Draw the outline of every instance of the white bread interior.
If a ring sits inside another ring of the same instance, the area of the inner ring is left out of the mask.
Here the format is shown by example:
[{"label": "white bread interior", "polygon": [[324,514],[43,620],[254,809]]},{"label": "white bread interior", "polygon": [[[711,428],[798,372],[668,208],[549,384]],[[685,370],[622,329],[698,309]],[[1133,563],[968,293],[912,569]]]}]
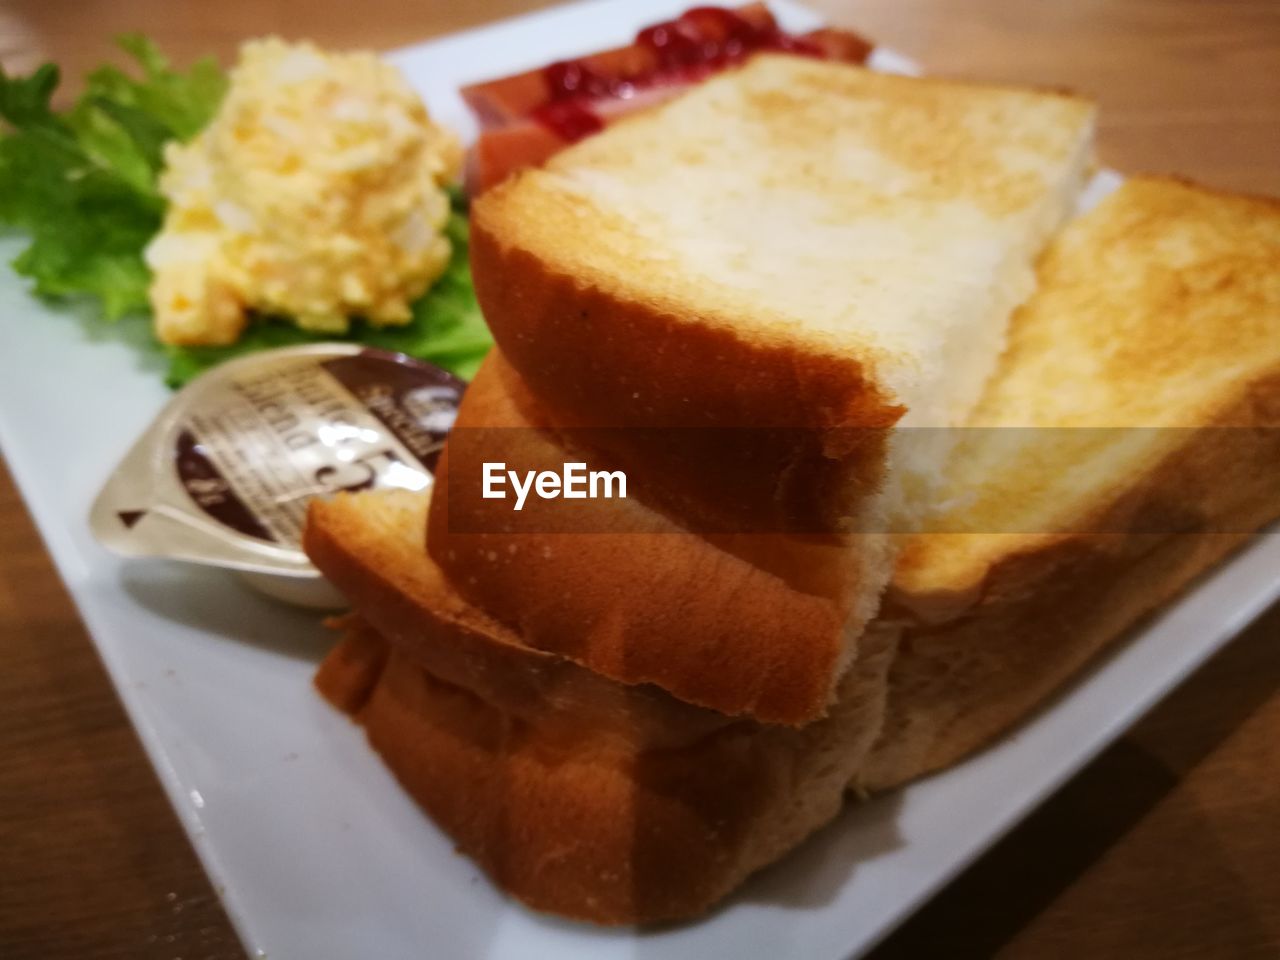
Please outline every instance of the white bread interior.
[{"label": "white bread interior", "polygon": [[[1091,159],[1095,107],[1084,99],[1059,93],[884,74],[848,65],[773,54],[707,81],[688,95],[582,142],[477,203],[477,228],[506,249],[530,253],[552,270],[631,302],[652,303],[690,325],[717,327],[749,340],[799,342],[815,352],[839,351],[905,412],[906,425],[954,425],[965,421],[1000,354],[1010,311],[1033,290],[1033,261],[1045,242],[1071,210]],[[515,350],[512,359],[537,392],[544,383]],[[679,328],[651,348],[664,354],[679,348]],[[556,343],[574,354],[592,344]],[[632,400],[640,407],[659,379]]]}]

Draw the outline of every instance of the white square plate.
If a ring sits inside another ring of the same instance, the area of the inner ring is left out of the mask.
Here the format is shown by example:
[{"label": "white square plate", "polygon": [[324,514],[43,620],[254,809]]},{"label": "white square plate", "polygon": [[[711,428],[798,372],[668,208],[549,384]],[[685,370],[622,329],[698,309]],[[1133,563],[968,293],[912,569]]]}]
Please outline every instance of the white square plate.
[{"label": "white square plate", "polygon": [[[786,958],[824,960],[862,953],[1280,594],[1280,537],[1264,536],[1124,646],[1014,736],[957,769],[855,808],[794,855],[755,878],[723,908],[702,922],[657,932],[605,931],[534,915],[502,897],[405,796],[353,726],[311,692],[311,673],[331,640],[312,616],[260,599],[227,574],[159,562],[120,562],[92,541],[86,521],[89,504],[105,476],[167,398],[155,352],[136,349],[148,334],[141,324],[112,328],[41,304],[9,270],[0,271],[0,445],[147,750],[251,955],[279,960],[417,960],[422,957],[549,958]],[[393,53],[439,119],[470,136],[474,128],[455,91],[459,85],[625,42],[640,27],[690,6],[690,0],[600,0],[532,15]],[[791,29],[815,27],[817,17],[787,2],[773,7]],[[21,243],[0,239],[0,257],[10,260]],[[882,53],[878,64],[901,67]]]}]

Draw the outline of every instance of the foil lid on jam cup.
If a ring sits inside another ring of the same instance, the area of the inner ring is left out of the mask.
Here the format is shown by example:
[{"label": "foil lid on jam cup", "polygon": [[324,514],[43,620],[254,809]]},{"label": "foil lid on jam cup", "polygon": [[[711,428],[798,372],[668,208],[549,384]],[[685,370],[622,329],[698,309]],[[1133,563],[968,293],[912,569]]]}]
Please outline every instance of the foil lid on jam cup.
[{"label": "foil lid on jam cup", "polygon": [[432,483],[432,473],[466,384],[443,370],[399,354],[334,342],[259,352],[208,370],[174,396],[112,474],[91,509],[90,526],[100,543],[128,557],[163,557],[236,570],[255,588],[291,603],[329,609],[344,603],[302,552],[301,541],[308,500],[318,495],[390,487],[421,491]]}]

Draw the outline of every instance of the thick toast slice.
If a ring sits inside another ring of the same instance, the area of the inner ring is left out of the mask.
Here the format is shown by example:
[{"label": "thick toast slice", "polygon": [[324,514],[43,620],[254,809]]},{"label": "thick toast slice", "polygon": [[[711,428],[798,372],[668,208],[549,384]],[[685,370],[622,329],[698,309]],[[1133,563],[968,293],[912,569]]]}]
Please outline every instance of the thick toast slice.
[{"label": "thick toast slice", "polygon": [[[483,196],[473,207],[473,265],[479,298],[502,349],[481,372],[462,408],[433,516],[432,552],[458,591],[539,646],[559,651],[617,680],[653,682],[690,702],[771,722],[804,723],[823,715],[892,570],[890,440],[893,424],[954,423],[964,416],[999,355],[1008,313],[1032,288],[1031,259],[1073,202],[1090,155],[1094,109],[1087,101],[1060,94],[898,77],[793,57],[761,56],[660,109],[629,120]],[[459,463],[459,433],[492,430],[493,461],[543,467],[595,453],[639,488],[633,504],[577,504],[569,527],[523,534],[463,524],[502,509],[480,498],[480,462]],[[566,432],[595,446],[572,450]]]},{"label": "thick toast slice", "polygon": [[325,696],[364,726],[373,745],[408,791],[501,888],[536,908],[599,923],[650,923],[701,914],[756,870],[778,858],[839,812],[847,783],[879,730],[889,648],[867,649],[843,681],[840,705],[823,721],[800,730],[737,721],[677,701],[653,687],[617,684],[558,657],[523,646],[517,637],[455,597],[425,553],[422,537],[428,495],[379,490],[312,504],[306,532],[307,553],[360,613],[344,622],[345,637],[322,664],[315,682]]},{"label": "thick toast slice", "polygon": [[601,463],[574,443],[583,433],[556,429],[498,349],[492,352],[469,386],[438,468],[428,523],[428,550],[456,592],[534,647],[558,653],[619,682],[653,684],[690,703],[767,722],[800,725],[821,717],[834,697],[838,679],[858,655],[857,638],[875,611],[877,596],[867,597],[858,586],[888,580],[893,558],[886,537],[865,537],[871,544],[855,551],[846,538],[788,536],[777,533],[709,535],[688,528],[648,501],[633,477],[626,499],[543,500],[531,496],[517,513],[509,500],[485,499],[481,479],[483,463],[500,463],[519,474],[560,470],[565,462],[582,461],[592,470]]},{"label": "thick toast slice", "polygon": [[[895,76],[797,57],[762,55],[662,107],[625,121],[488,192],[473,207],[472,261],[478,297],[500,347],[556,423],[638,428],[606,451],[625,466],[700,494],[684,507],[731,522],[770,516],[813,530],[866,529],[876,526],[889,456],[887,430],[896,423],[947,426],[963,422],[998,359],[1009,314],[1032,291],[1032,262],[1051,232],[1069,213],[1090,159],[1095,109],[1085,100],[1062,94]],[[714,484],[699,485],[718,459],[745,446],[771,481],[728,497]],[[746,428],[730,452],[708,442],[707,431]]]},{"label": "thick toast slice", "polygon": [[940,509],[904,547],[888,597],[885,623],[901,631],[884,734],[859,782],[883,788],[952,763],[1020,720],[1131,624],[1160,605],[1280,512],[1280,201],[1230,196],[1164,178],[1135,178],[1061,233],[1040,265],[1040,293],[1015,316],[1008,350],[950,463]]},{"label": "thick toast slice", "polygon": [[[952,485],[976,463],[985,466],[975,490],[960,484],[932,522],[965,529],[912,537],[897,571],[890,613],[865,634],[830,716],[799,731],[737,721],[680,702],[652,687],[616,684],[560,657],[526,647],[518,634],[460,600],[424,553],[426,496],[382,491],[314,504],[306,537],[309,554],[378,631],[356,622],[316,679],[328,697],[355,716],[404,785],[503,887],[538,908],[605,923],[642,922],[694,915],[836,812],[844,783],[883,788],[952,762],[1019,720],[1132,621],[1160,603],[1280,510],[1280,204],[1223,196],[1163,179],[1134,180],[1062,236],[1042,265],[1045,292],[1017,318],[1009,355],[978,411],[983,427],[1041,427],[995,440],[995,431],[974,431],[953,458]],[[868,763],[863,754],[880,727],[885,665],[896,643],[885,723]],[[1111,444],[1066,432],[1063,427],[1114,427]],[[1149,529],[1151,516],[1181,518],[1164,532]]]}]

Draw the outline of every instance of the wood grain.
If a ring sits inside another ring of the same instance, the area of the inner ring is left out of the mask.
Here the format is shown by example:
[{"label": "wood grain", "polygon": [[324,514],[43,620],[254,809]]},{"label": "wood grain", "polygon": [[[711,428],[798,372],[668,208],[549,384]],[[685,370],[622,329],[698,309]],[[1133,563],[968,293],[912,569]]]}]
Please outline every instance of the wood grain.
[{"label": "wood grain", "polygon": [[[1260,958],[1280,954],[1280,623],[1280,608],[1268,614],[875,951],[876,960],[940,956],[950,958]],[[10,960],[117,958],[153,960],[237,960],[244,955],[160,788],[6,473],[0,472],[0,814],[0,957]],[[855,28],[920,60],[934,73],[1016,80],[1083,90],[1102,100],[1102,159],[1122,169],[1173,172],[1232,189],[1280,194],[1280,5],[1270,0],[1094,0],[1069,4],[1059,0],[812,0],[831,20]],[[380,0],[8,0],[0,9],[0,62],[15,70],[55,58],[73,87],[86,69],[111,56],[110,35],[143,28],[183,63],[207,51],[229,60],[239,39],[260,34],[308,35],[325,45],[388,48],[539,6],[514,0],[475,0],[469,3]]]},{"label": "wood grain", "polygon": [[0,470],[0,663],[0,815],[0,956],[7,959],[106,958],[238,960],[244,954],[170,807],[75,612],[20,501],[7,471]]}]

